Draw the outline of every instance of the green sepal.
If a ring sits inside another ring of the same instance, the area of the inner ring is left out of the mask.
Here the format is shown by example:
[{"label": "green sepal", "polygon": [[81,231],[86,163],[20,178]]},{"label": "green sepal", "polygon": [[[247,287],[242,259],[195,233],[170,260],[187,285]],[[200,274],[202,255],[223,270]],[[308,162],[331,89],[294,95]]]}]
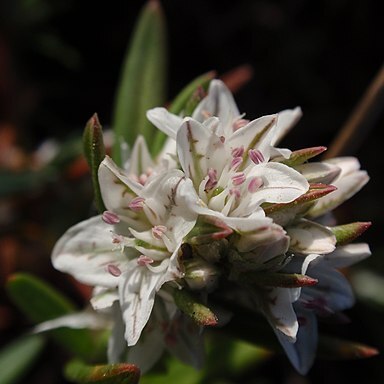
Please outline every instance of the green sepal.
[{"label": "green sepal", "polygon": [[330,229],[336,237],[337,245],[343,245],[347,244],[351,242],[358,237],[363,233],[371,226],[371,222],[355,222],[347,224],[333,227],[330,228]]},{"label": "green sepal", "polygon": [[117,165],[122,166],[121,145],[125,143],[132,147],[138,135],[142,134],[148,143],[153,142],[155,127],[146,119],[146,110],[164,104],[166,99],[166,63],[167,59],[166,32],[164,17],[159,1],[155,0],[149,0],[143,8],[138,18],[124,61],[117,90],[112,121],[115,138],[112,156]]},{"label": "green sepal", "polygon": [[[8,295],[22,313],[28,317],[34,323],[39,323],[69,314],[75,312],[76,308],[72,302],[52,287],[47,283],[36,277],[27,273],[18,273],[10,277],[6,284],[6,288]],[[75,355],[83,358],[92,359],[100,352],[96,345],[98,339],[97,334],[85,329],[77,329],[61,328],[48,332],[55,340],[58,343]]]},{"label": "green sepal", "polygon": [[138,384],[140,377],[140,370],[136,365],[125,363],[106,365],[93,365],[95,366],[88,365],[79,360],[72,360],[66,365],[64,373],[66,377],[70,382],[77,383],[109,384]]},{"label": "green sepal", "polygon": [[348,340],[341,339],[333,336],[329,336],[320,334],[319,336],[318,351],[318,356],[325,359],[343,360],[358,359],[366,358],[375,356],[380,352],[375,348],[359,342]]},{"label": "green sepal", "polygon": [[173,297],[178,308],[183,312],[194,320],[198,325],[205,326],[213,326],[217,325],[218,320],[215,314],[206,306],[198,300],[195,296],[190,293],[185,289],[175,289],[173,293]]},{"label": "green sepal", "polygon": [[22,336],[5,346],[0,352],[0,374],[1,378],[0,380],[2,384],[12,384],[19,383],[21,378],[25,377],[27,375],[28,371],[33,365],[45,346],[45,338],[41,335],[29,335],[27,336]]},{"label": "green sepal", "polygon": [[260,286],[280,287],[285,288],[295,288],[307,286],[312,286],[317,284],[318,280],[310,277],[306,275],[295,273],[290,274],[288,273],[271,272],[269,273],[264,271],[262,272],[251,272],[243,273],[239,274],[238,280],[244,283],[250,284],[254,284]]},{"label": "green sepal", "polygon": [[203,216],[199,216],[196,223],[194,227],[187,236],[186,241],[187,242],[192,245],[198,245],[210,243],[213,241],[220,240],[227,237],[233,233],[233,231],[226,223],[219,219],[215,217]]},{"label": "green sepal", "polygon": [[278,162],[279,162],[291,167],[293,167],[297,165],[300,165],[304,163],[310,159],[320,154],[325,151],[326,151],[327,148],[323,146],[317,146],[319,147],[314,147],[302,149],[301,150],[293,151],[288,159],[283,158],[285,157],[279,157],[272,160]]},{"label": "green sepal", "polygon": [[[171,113],[182,116],[188,116],[192,114],[197,105],[205,95],[211,80],[216,76],[216,72],[210,71],[199,76],[193,80],[181,90],[171,103],[168,110]],[[158,130],[151,146],[151,152],[154,156],[158,154],[166,141],[167,135],[161,131]]]},{"label": "green sepal", "polygon": [[102,162],[106,154],[104,145],[102,127],[97,116],[96,112],[88,121],[85,127],[83,135],[83,148],[86,159],[90,168],[93,187],[95,204],[96,207],[99,212],[103,212],[106,208],[105,208],[101,194],[98,176],[98,171],[100,163]]}]

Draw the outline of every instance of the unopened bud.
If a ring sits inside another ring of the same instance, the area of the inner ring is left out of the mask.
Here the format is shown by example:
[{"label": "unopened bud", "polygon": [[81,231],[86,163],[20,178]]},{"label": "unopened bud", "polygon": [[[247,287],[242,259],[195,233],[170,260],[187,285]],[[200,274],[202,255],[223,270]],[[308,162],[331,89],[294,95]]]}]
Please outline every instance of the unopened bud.
[{"label": "unopened bud", "polygon": [[188,285],[190,289],[195,290],[200,290],[205,289],[208,291],[212,291],[216,287],[218,280],[219,274],[219,270],[213,265],[200,258],[195,258],[184,263],[185,269],[185,274],[184,278]]}]

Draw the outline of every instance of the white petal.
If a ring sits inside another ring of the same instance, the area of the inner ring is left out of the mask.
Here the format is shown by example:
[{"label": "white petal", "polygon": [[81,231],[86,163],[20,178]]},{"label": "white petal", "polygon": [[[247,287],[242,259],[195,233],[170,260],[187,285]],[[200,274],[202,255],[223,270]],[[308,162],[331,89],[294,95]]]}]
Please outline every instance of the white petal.
[{"label": "white petal", "polygon": [[33,333],[39,333],[48,331],[63,327],[75,329],[87,329],[100,330],[107,329],[111,327],[111,323],[110,318],[101,314],[95,312],[91,312],[83,311],[69,314],[50,320],[44,322],[39,324],[33,328]]},{"label": "white petal", "polygon": [[153,321],[152,322],[152,317],[143,331],[140,338],[136,344],[128,348],[128,352],[126,356],[126,361],[139,367],[140,367],[141,374],[146,374],[160,358],[163,353],[165,348],[164,343],[164,334],[162,330],[163,324]]},{"label": "white petal", "polygon": [[119,287],[120,303],[124,321],[126,325],[125,336],[129,346],[135,345],[140,337],[141,333],[147,322],[151,313],[154,303],[156,293],[165,282],[172,280],[180,276],[177,265],[177,250],[168,261],[168,259],[162,261],[165,271],[157,273],[154,273],[145,266],[138,265],[136,260],[131,261],[127,271],[120,281]]},{"label": "white petal", "polygon": [[194,181],[195,185],[199,185],[201,180],[205,177],[208,171],[208,167],[205,156],[207,152],[211,134],[203,125],[196,121],[191,119],[188,119],[184,121],[177,134],[177,143],[178,147],[177,150],[180,164],[186,175]]},{"label": "white petal", "polygon": [[90,302],[94,310],[101,310],[109,308],[117,301],[119,300],[119,298],[118,293],[116,289],[110,290],[112,289],[107,289],[103,287],[95,287]]},{"label": "white petal", "polygon": [[312,312],[303,310],[297,307],[295,307],[300,324],[295,344],[289,341],[281,332],[275,332],[288,357],[292,364],[299,373],[303,375],[307,374],[313,364],[316,354],[318,338],[317,323],[316,315]]},{"label": "white petal", "polygon": [[111,234],[111,226],[103,222],[101,216],[97,216],[80,223],[72,227],[59,239],[54,248],[52,254],[52,262],[54,267],[59,270],[70,274],[83,283],[95,286],[116,287],[119,282],[119,277],[113,275],[107,270],[110,264],[119,269],[122,273],[126,270],[128,262],[128,258],[126,254],[113,249]]},{"label": "white petal", "polygon": [[143,136],[139,135],[136,140],[130,157],[129,161],[125,167],[128,175],[132,175],[139,176],[143,173],[146,173],[149,168],[153,168],[154,164]]},{"label": "white petal", "polygon": [[202,122],[207,119],[208,116],[217,116],[226,130],[225,134],[229,136],[232,132],[232,124],[240,115],[240,114],[232,94],[223,82],[215,79],[211,81],[207,96],[199,103],[192,115],[193,119]]},{"label": "white petal", "polygon": [[331,184],[340,173],[341,169],[335,165],[322,162],[314,162],[310,163],[306,163],[301,165],[295,166],[295,169],[303,175],[307,179],[309,183],[316,183]]},{"label": "white petal", "polygon": [[153,179],[147,184],[142,192],[141,196],[145,198],[145,202],[144,209],[152,225],[162,225],[166,226],[167,230],[164,235],[163,239],[169,251],[173,252],[179,243],[189,232],[195,224],[197,218],[197,214],[188,208],[188,201],[191,195],[195,193],[191,180],[187,179],[181,171],[177,170],[171,170]]},{"label": "white petal", "polygon": [[277,122],[277,128],[275,132],[275,136],[272,139],[270,144],[274,146],[280,142],[281,140],[299,120],[302,116],[302,111],[300,107],[296,107],[295,109],[290,109],[284,110],[278,113]]},{"label": "white petal", "polygon": [[149,120],[158,128],[162,131],[168,136],[176,140],[176,135],[178,130],[182,123],[183,119],[176,115],[170,113],[164,108],[155,108],[147,111],[146,115]]},{"label": "white petal", "polygon": [[300,302],[304,300],[309,302],[310,307],[314,302],[315,306],[320,305],[320,314],[322,310],[334,312],[342,311],[353,306],[355,301],[353,292],[350,284],[343,274],[333,268],[329,267],[326,263],[322,261],[322,257],[311,263],[308,269],[308,275],[318,280],[317,284],[311,287],[306,287],[302,288],[302,294],[300,298]]},{"label": "white petal", "polygon": [[334,251],[336,243],[336,238],[330,230],[323,226],[314,222],[303,219],[293,225],[286,228],[286,230],[291,239],[290,248],[292,251],[306,254],[326,254]]},{"label": "white petal", "polygon": [[354,264],[363,260],[371,255],[371,252],[367,243],[354,243],[336,247],[335,251],[330,254],[324,256],[324,262],[331,266],[335,268],[343,268],[348,267]]},{"label": "white petal", "polygon": [[276,124],[277,115],[267,115],[252,121],[232,134],[227,141],[227,146],[232,149],[237,148],[242,146],[245,147],[245,154],[251,149],[258,149],[263,154],[265,161],[268,161],[270,156],[271,141],[273,136],[272,132]]},{"label": "white petal", "polygon": [[338,189],[331,193],[317,200],[316,204],[311,209],[308,214],[312,217],[317,217],[334,209],[350,198],[355,194],[369,181],[369,177],[366,171],[360,170],[358,169],[359,165],[358,160],[352,157],[346,157],[348,158],[337,159],[333,162],[327,161],[338,166],[341,168],[341,172],[337,179],[332,184]]},{"label": "white petal", "polygon": [[99,180],[100,184],[104,184],[102,179],[100,179],[100,169],[106,168],[115,175],[115,177],[128,187],[131,190],[136,194],[139,195],[142,188],[143,188],[142,185],[135,181],[130,178],[129,177],[125,171],[117,166],[109,156],[106,156],[100,165],[99,172]]},{"label": "white petal", "polygon": [[121,312],[120,307],[117,302],[113,307],[113,318],[114,322],[113,326],[112,331],[108,340],[107,354],[109,363],[112,364],[121,362],[123,353],[127,348],[127,343],[124,337],[125,325],[123,321]]},{"label": "white petal", "polygon": [[244,198],[237,209],[233,211],[233,215],[245,215],[245,212],[251,212],[257,207],[265,202],[276,203],[287,203],[294,200],[306,192],[308,191],[309,185],[306,179],[293,169],[282,164],[272,162],[259,164],[253,167],[248,174],[248,178],[259,177],[263,180],[263,184],[256,192],[248,192],[250,199],[250,201],[245,202]]},{"label": "white petal", "polygon": [[281,332],[292,342],[296,341],[296,336],[298,329],[298,324],[295,312],[292,305],[294,298],[292,294],[292,290],[287,288],[273,288],[265,294],[267,295],[265,303],[268,309],[264,312],[267,318],[274,328]]}]

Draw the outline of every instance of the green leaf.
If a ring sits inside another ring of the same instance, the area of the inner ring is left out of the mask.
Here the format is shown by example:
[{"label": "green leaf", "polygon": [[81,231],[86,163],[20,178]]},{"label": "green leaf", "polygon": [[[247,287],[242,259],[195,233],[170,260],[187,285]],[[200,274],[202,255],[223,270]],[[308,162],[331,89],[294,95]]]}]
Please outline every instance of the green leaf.
[{"label": "green leaf", "polygon": [[122,165],[121,145],[125,143],[132,147],[138,134],[142,134],[147,142],[152,142],[155,128],[146,118],[146,110],[164,104],[166,99],[166,60],[167,56],[166,37],[166,29],[162,10],[158,1],[150,0],[144,7],[137,21],[129,47],[124,61],[116,96],[112,124],[115,135],[115,141],[113,149],[113,159],[118,165]]},{"label": "green leaf", "polygon": [[312,147],[299,150],[293,151],[288,159],[281,157],[274,159],[274,161],[280,162],[289,166],[294,167],[294,166],[302,164],[306,162],[310,159],[316,156],[317,156],[323,152],[326,151],[327,148],[323,146],[319,146],[317,147]]},{"label": "green leaf", "polygon": [[186,86],[182,90],[175,98],[172,102],[169,108],[169,112],[175,114],[181,114],[186,115],[187,113],[186,108],[191,107],[191,103],[202,100],[198,94],[199,93],[205,96],[205,92],[206,92],[211,81],[216,75],[216,71],[210,71],[197,77],[193,80]]},{"label": "green leaf", "polygon": [[264,272],[251,272],[241,273],[238,278],[241,281],[250,284],[254,284],[263,287],[267,286],[272,287],[294,288],[307,286],[311,286],[317,284],[318,280],[302,274],[292,273],[267,272],[263,271]]},{"label": "green leaf", "polygon": [[65,375],[68,380],[75,383],[111,384],[135,384],[139,382],[140,376],[140,371],[138,367],[132,364],[123,363],[107,365],[97,365],[93,366],[87,365],[78,360],[73,360],[67,364],[65,371]]},{"label": "green leaf", "polygon": [[33,335],[29,336],[22,336],[12,342],[3,348],[0,352],[0,368],[1,384],[14,384],[19,382],[27,373],[30,368],[31,368],[43,349],[44,345],[44,338],[40,335]]},{"label": "green leaf", "polygon": [[[205,95],[210,82],[215,76],[217,72],[211,71],[199,76],[193,80],[179,92],[172,102],[168,110],[171,113],[184,116],[191,115],[198,103]],[[152,142],[151,151],[153,155],[157,155],[160,151],[166,141],[167,135],[158,129],[155,138]]]},{"label": "green leaf", "polygon": [[207,307],[199,301],[191,294],[185,289],[175,289],[173,295],[176,304],[180,310],[189,316],[199,325],[208,326],[212,326],[216,325],[218,320],[215,314]]},{"label": "green leaf", "polygon": [[101,194],[99,182],[98,177],[98,172],[99,166],[105,156],[105,149],[103,140],[103,136],[102,127],[99,121],[97,114],[94,114],[88,121],[85,127],[83,135],[83,142],[84,154],[90,167],[96,208],[99,212],[103,212],[106,208],[105,208]]},{"label": "green leaf", "polygon": [[331,230],[336,237],[337,245],[344,245],[349,243],[358,237],[363,233],[371,226],[371,222],[354,222],[351,223],[333,227],[330,227]]},{"label": "green leaf", "polygon": [[[68,299],[45,282],[27,273],[19,273],[10,277],[6,284],[7,293],[12,300],[20,310],[24,314],[35,323],[39,323],[74,312],[76,308]],[[71,352],[78,356],[90,359],[94,358],[99,353],[96,343],[98,340],[97,335],[85,329],[75,329],[62,328],[55,330],[49,332],[57,342]]]},{"label": "green leaf", "polygon": [[325,359],[345,360],[366,358],[375,356],[380,352],[375,348],[359,342],[348,340],[341,339],[336,337],[324,335],[319,335],[318,356]]},{"label": "green leaf", "polygon": [[198,371],[194,368],[179,361],[175,359],[169,359],[167,362],[167,372],[162,374],[148,374],[143,376],[140,381],[140,384],[163,384],[167,383],[171,384],[175,383],[180,384],[198,384],[204,382],[203,378],[204,376],[203,371]]}]

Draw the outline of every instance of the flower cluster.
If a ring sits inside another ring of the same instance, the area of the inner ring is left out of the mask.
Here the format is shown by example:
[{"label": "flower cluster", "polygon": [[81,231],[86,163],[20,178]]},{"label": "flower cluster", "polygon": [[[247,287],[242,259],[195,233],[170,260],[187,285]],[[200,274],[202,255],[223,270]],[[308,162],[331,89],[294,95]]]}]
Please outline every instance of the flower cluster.
[{"label": "flower cluster", "polygon": [[334,316],[353,305],[354,297],[350,285],[339,269],[349,266],[370,255],[369,246],[363,243],[351,243],[371,224],[359,222],[336,226],[331,212],[365,185],[369,178],[355,157],[343,157],[325,161],[308,161],[324,151],[326,147],[313,147],[294,151],[276,146],[301,116],[300,107],[249,121],[240,113],[231,93],[221,81],[213,80],[206,95],[197,106],[191,116],[175,116],[162,107],[147,111],[147,118],[169,138],[157,159],[151,157],[143,137],[138,137],[128,161],[121,170],[108,155],[99,166],[99,182],[106,211],[69,229],[55,245],[52,259],[54,267],[93,287],[92,308],[114,319],[107,353],[111,362],[126,361],[137,363],[145,372],[167,349],[184,361],[198,367],[202,364],[202,326],[224,324],[231,321],[231,304],[265,316],[295,368],[304,375],[313,363],[317,346],[317,319],[326,316]]}]

